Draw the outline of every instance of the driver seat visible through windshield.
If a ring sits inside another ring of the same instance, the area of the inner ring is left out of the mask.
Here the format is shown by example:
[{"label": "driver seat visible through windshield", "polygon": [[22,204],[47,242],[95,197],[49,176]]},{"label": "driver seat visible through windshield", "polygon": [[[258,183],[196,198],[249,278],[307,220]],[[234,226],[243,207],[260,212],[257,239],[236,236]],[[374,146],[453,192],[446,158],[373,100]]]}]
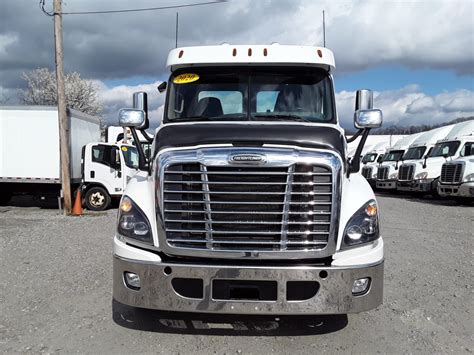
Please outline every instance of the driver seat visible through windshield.
[{"label": "driver seat visible through windshield", "polygon": [[190,110],[191,112],[187,115],[194,117],[219,117],[223,115],[223,110],[222,105],[220,99],[213,97],[204,97],[199,100],[197,104],[194,108]]}]

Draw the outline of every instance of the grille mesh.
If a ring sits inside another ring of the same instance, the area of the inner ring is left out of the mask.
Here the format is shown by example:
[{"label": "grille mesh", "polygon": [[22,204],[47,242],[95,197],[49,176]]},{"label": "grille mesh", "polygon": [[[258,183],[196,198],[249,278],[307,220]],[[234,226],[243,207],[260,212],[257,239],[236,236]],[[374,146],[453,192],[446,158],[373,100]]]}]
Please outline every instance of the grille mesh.
[{"label": "grille mesh", "polygon": [[311,250],[320,250],[328,244],[332,206],[332,171],[327,167],[296,164],[285,167],[222,167],[206,166],[199,163],[172,164],[165,171],[163,185],[163,199],[165,228],[167,241],[170,246],[178,248],[191,248],[204,250],[255,251]]},{"label": "grille mesh", "polygon": [[389,167],[379,167],[377,171],[377,179],[380,180],[388,180]]},{"label": "grille mesh", "polygon": [[371,167],[363,167],[362,169],[362,173],[363,177],[367,178],[365,179],[370,179],[372,178],[372,174],[373,168]]},{"label": "grille mesh", "polygon": [[443,164],[441,174],[440,181],[443,183],[460,183],[462,178],[462,171],[463,165],[458,163],[452,163],[448,164]]},{"label": "grille mesh", "polygon": [[410,181],[414,179],[414,165],[410,164],[411,165],[405,165],[405,164],[400,167],[398,176],[398,180],[405,181]]}]

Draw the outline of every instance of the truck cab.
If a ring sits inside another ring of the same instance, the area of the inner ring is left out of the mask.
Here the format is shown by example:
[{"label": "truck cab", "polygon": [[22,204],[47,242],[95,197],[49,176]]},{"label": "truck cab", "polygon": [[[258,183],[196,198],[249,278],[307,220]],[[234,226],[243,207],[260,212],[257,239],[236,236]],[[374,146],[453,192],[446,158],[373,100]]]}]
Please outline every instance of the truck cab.
[{"label": "truck cab", "polygon": [[422,133],[418,133],[402,138],[387,151],[377,169],[376,188],[380,190],[393,191],[397,189],[397,184],[398,170],[401,164],[404,155],[411,143],[419,137]]},{"label": "truck cab", "polygon": [[452,129],[455,125],[449,125],[425,132],[419,136],[411,145],[403,157],[403,164],[399,167],[397,186],[397,190],[402,191],[432,191],[431,185],[432,181],[426,183],[425,179],[420,178],[424,176],[422,172],[420,176],[420,171],[426,167],[426,163],[437,141],[445,137]]},{"label": "truck cab", "polygon": [[454,125],[444,139],[438,140],[431,152],[423,161],[415,165],[413,173],[416,182],[412,187],[412,191],[416,191],[422,193],[428,193],[432,194],[437,192],[438,185],[442,167],[444,163],[458,157],[467,144],[472,141],[474,129],[474,121],[466,121]]},{"label": "truck cab", "polygon": [[[176,48],[169,53],[167,65],[170,70],[169,80],[158,87],[160,92],[167,91],[163,122],[156,132],[149,161],[138,146],[140,173],[130,179],[120,203],[114,245],[113,268],[113,296],[116,301],[130,306],[171,311],[248,314],[333,314],[365,311],[381,305],[383,296],[383,241],[380,235],[378,206],[373,191],[359,172],[360,159],[348,163],[346,138],[337,118],[332,75],[335,65],[332,51],[322,47],[274,45],[228,45]],[[381,126],[382,112],[372,108],[372,96],[370,90],[359,90],[356,97],[354,121],[362,138],[355,156],[360,156],[370,129]],[[134,131],[146,125],[146,110],[121,109],[118,122]]]},{"label": "truck cab", "polygon": [[133,176],[139,172],[138,167],[138,155],[137,148],[131,144],[116,143],[94,142],[84,146],[82,154],[82,167],[83,171],[82,190],[84,194],[84,204],[89,210],[100,211],[108,208],[113,199],[119,199],[122,195],[129,180]]},{"label": "truck cab", "polygon": [[442,166],[440,179],[438,187],[438,192],[440,196],[453,198],[462,203],[472,203],[474,200],[474,137],[465,142],[458,158],[452,160],[444,163]]},{"label": "truck cab", "polygon": [[365,178],[372,188],[376,187],[375,186],[378,165],[383,161],[383,158],[388,148],[389,148],[388,143],[384,142],[380,142],[372,147],[372,149],[365,154],[362,159],[362,163],[361,172],[362,176]]}]

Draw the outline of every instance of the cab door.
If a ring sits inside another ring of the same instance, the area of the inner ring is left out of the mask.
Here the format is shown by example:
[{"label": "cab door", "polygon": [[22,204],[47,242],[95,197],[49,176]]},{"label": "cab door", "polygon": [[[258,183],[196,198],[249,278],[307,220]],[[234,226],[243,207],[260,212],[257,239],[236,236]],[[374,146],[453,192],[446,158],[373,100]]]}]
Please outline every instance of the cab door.
[{"label": "cab door", "polygon": [[121,195],[124,187],[122,168],[122,160],[119,147],[113,144],[101,143],[92,145],[91,150],[91,157],[89,163],[89,167],[86,172],[89,176],[85,177],[87,181],[101,183],[107,190],[110,195]]},{"label": "cab door", "polygon": [[122,165],[122,171],[123,173],[122,186],[124,190],[129,180],[139,171],[138,166],[139,159],[138,156],[138,152],[136,147],[132,145],[121,145],[120,150]]}]

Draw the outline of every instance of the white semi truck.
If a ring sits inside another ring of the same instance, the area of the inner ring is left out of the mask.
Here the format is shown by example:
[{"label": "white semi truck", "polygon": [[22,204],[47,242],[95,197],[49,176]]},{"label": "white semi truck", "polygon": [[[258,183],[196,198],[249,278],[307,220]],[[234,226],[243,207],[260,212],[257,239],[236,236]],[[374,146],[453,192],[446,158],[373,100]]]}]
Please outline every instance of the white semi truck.
[{"label": "white semi truck", "polygon": [[389,147],[389,142],[380,142],[374,146],[363,156],[362,161],[363,167],[362,165],[361,172],[362,176],[367,180],[371,187],[375,187],[378,166],[379,166],[383,159],[384,155]]},{"label": "white semi truck", "polygon": [[459,156],[462,149],[473,141],[474,127],[474,120],[459,123],[453,126],[445,138],[439,140],[436,144],[431,152],[424,161],[414,165],[412,172],[414,179],[410,184],[411,190],[420,193],[435,194],[437,191],[442,165],[446,162],[451,160]]},{"label": "white semi truck", "polygon": [[[420,173],[414,174],[425,167],[427,159],[431,153],[436,143],[447,136],[454,126],[454,124],[426,131],[415,140],[413,142],[403,157],[403,163],[400,167],[398,173],[397,190],[402,191],[415,191],[417,192],[421,190],[419,184],[424,184],[424,180],[420,178]],[[429,190],[433,190],[431,186]]]},{"label": "white semi truck", "polygon": [[[56,107],[48,106],[2,106],[0,110],[0,204],[6,204],[13,195],[28,194],[35,195],[42,199],[59,197],[61,188],[58,113]],[[71,169],[70,173],[73,190],[80,185],[82,177],[81,166],[81,150],[85,144],[100,140],[100,122],[98,118],[73,110],[68,110],[70,122],[69,132]]]},{"label": "white semi truck", "polygon": [[396,191],[397,185],[398,170],[403,156],[412,142],[416,140],[422,133],[418,133],[402,138],[387,151],[377,169],[376,186],[377,189],[388,191]]},{"label": "white semi truck", "polygon": [[[158,88],[167,91],[163,123],[156,133],[149,162],[138,146],[140,172],[129,181],[120,203],[114,244],[113,271],[113,294],[116,301],[136,307],[175,311],[255,314],[332,314],[365,311],[381,305],[383,290],[383,241],[380,235],[378,206],[372,189],[359,172],[359,158],[348,164],[347,143],[336,113],[332,74],[335,58],[330,50],[320,47],[270,45],[180,47],[169,52],[167,64],[171,72],[170,79]],[[357,94],[354,121],[362,138],[356,156],[360,155],[370,128],[379,127],[382,120],[382,111],[373,109],[370,90],[360,90]],[[122,109],[119,114],[119,122],[135,131],[146,122],[144,110]]]},{"label": "white semi truck", "polygon": [[447,162],[442,165],[441,174],[438,188],[438,192],[440,196],[453,198],[461,203],[472,203],[474,200],[474,139],[466,142],[461,150],[458,158]]}]

